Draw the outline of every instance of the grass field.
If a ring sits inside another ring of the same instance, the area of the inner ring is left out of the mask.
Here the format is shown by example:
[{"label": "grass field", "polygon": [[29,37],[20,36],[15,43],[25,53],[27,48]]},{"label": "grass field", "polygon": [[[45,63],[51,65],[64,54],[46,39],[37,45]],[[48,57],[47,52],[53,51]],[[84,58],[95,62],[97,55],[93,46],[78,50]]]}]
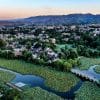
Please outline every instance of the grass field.
[{"label": "grass field", "polygon": [[8,72],[2,71],[0,71],[0,81],[4,82],[8,82],[12,80],[15,76],[15,75]]},{"label": "grass field", "polygon": [[23,95],[22,99],[23,98],[22,100],[64,100],[62,98],[54,94],[48,92],[38,87],[34,87],[36,88],[27,89],[29,90],[24,91]]},{"label": "grass field", "polygon": [[100,100],[100,89],[96,84],[89,82],[84,82],[80,89],[76,92],[76,95],[75,100]]},{"label": "grass field", "polygon": [[90,66],[95,65],[99,65],[100,63],[100,58],[91,58],[81,57],[80,59],[81,65],[78,67],[83,70],[85,69],[89,69]]},{"label": "grass field", "polygon": [[34,64],[23,62],[25,61],[13,60],[0,59],[0,66],[2,66],[4,68],[10,69],[23,74],[32,74],[40,76],[44,78],[45,78],[46,81],[45,82],[46,85],[52,88],[61,92],[64,92],[70,90],[71,87],[75,85],[76,85],[79,80],[76,76],[70,73],[66,73],[53,70],[50,69],[46,67],[34,65]]}]

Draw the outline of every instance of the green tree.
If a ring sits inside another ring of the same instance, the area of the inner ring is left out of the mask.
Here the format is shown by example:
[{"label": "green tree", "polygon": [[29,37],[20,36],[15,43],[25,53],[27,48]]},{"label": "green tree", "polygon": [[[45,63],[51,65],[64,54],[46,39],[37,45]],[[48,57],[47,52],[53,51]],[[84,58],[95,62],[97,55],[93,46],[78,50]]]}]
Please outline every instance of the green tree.
[{"label": "green tree", "polygon": [[63,70],[63,65],[64,61],[60,59],[60,60],[55,61],[53,65],[56,69],[64,71]]},{"label": "green tree", "polygon": [[70,71],[72,67],[72,64],[68,62],[64,62],[63,67],[64,65],[64,71]]},{"label": "green tree", "polygon": [[26,50],[22,52],[23,58],[24,60],[31,61],[32,59],[32,53],[28,51],[26,51]]},{"label": "green tree", "polygon": [[6,46],[6,42],[2,39],[0,39],[0,48],[4,48]]}]

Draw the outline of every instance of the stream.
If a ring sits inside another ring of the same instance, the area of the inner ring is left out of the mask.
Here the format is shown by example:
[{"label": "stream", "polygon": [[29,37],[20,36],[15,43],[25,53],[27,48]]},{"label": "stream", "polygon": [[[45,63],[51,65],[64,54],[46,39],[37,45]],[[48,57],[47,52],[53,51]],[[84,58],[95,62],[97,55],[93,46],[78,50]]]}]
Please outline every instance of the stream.
[{"label": "stream", "polygon": [[[75,91],[77,91],[81,86],[84,81],[81,79],[80,80],[77,84],[68,91],[66,92],[60,92],[56,91],[51,88],[46,86],[45,83],[45,79],[41,77],[34,75],[23,75],[19,73],[6,69],[2,68],[0,68],[0,70],[9,72],[16,75],[16,77],[10,82],[14,84],[15,84],[20,82],[30,86],[31,87],[39,87],[47,91],[55,94],[65,99],[68,99],[73,100],[75,95],[75,93],[74,95]],[[95,73],[96,74],[93,69],[96,67],[91,66],[89,70],[86,71],[90,73]],[[98,74],[99,79],[100,78],[100,74]]]}]

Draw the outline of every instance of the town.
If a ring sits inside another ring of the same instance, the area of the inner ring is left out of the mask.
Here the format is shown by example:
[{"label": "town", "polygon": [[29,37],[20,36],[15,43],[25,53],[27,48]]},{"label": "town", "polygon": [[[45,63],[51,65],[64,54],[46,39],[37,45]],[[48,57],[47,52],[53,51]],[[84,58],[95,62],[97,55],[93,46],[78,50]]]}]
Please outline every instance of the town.
[{"label": "town", "polygon": [[[92,77],[89,72],[82,72],[80,71],[85,70],[86,70],[92,67],[90,66],[99,65],[92,68],[98,73],[100,73],[100,67],[98,67],[100,64],[100,24],[95,24],[73,25],[42,25],[26,24],[22,24],[24,25],[6,26],[1,26],[0,29],[0,64],[1,68],[5,68],[4,69],[0,69],[0,80],[1,78],[1,74],[3,77],[2,82],[3,80],[6,84],[6,85],[10,87],[15,88],[16,91],[13,90],[8,92],[5,97],[5,90],[1,90],[2,86],[1,84],[0,90],[0,97],[3,98],[2,100],[14,100],[13,98],[9,97],[8,93],[16,93],[13,95],[19,100],[18,98],[21,98],[21,100],[31,100],[30,98],[33,98],[31,93],[30,96],[23,96],[24,94],[27,95],[30,90],[35,92],[40,91],[40,93],[44,92],[44,95],[46,91],[50,92],[53,90],[49,90],[40,86],[41,88],[47,90],[45,91],[35,87],[36,90],[33,89],[33,90],[29,88],[29,84],[21,81],[12,82],[8,83],[16,76],[12,75],[13,74],[18,75],[19,73],[23,74],[40,76],[46,79],[46,85],[54,90],[61,92],[65,92],[66,95],[64,97],[63,95],[53,91],[55,95],[51,94],[48,94],[52,100],[70,99],[73,100],[74,97],[77,99],[79,94],[80,97],[80,93],[83,89],[85,93],[86,92],[84,89],[86,84],[91,86],[94,85],[94,88],[98,89],[97,94],[98,94],[100,90],[98,86],[99,84],[100,86],[100,74],[98,74],[92,73]],[[84,86],[81,91],[80,89],[76,96],[76,98],[73,91],[73,95],[71,96],[67,95],[66,91],[71,91],[70,89],[76,85],[76,84],[80,85],[84,84]],[[5,73],[1,73],[1,71],[1,70],[5,70],[6,72],[10,72],[7,70],[11,70],[15,72],[9,74]],[[82,80],[78,77],[85,78],[85,80],[89,81],[93,81],[95,83],[81,81]],[[24,92],[22,96],[19,92],[25,91],[27,90],[27,92]],[[30,78],[33,82],[34,85],[34,80]],[[18,74],[14,73],[18,71]],[[35,96],[38,97],[39,94]],[[78,74],[77,72],[79,72],[79,76]],[[81,73],[82,73],[82,77],[81,77]],[[77,75],[75,75],[76,72]],[[7,77],[9,78],[4,78]],[[99,94],[98,97],[99,99]],[[74,72],[75,69],[75,73]]]}]

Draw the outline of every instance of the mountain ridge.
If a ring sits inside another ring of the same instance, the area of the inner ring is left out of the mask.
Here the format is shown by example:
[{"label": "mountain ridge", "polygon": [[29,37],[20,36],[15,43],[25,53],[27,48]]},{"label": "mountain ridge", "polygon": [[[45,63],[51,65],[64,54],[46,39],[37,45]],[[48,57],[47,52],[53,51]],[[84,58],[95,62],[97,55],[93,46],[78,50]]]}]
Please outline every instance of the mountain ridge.
[{"label": "mountain ridge", "polygon": [[84,14],[78,13],[80,14],[75,14],[61,15],[49,15],[37,16],[33,16],[26,18],[17,19],[16,21],[16,19],[14,20],[0,20],[0,23],[4,21],[5,23],[7,21],[7,23],[11,23],[9,22],[15,23],[19,23],[17,22],[22,23],[26,23],[41,24],[45,25],[54,24],[52,25],[59,24],[100,24],[100,14],[95,14],[95,15],[90,13]]}]

